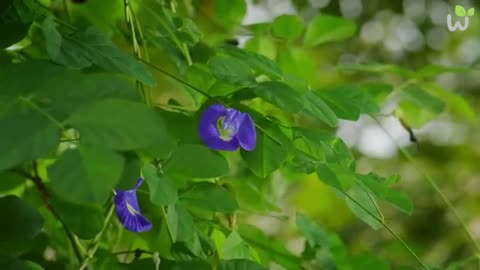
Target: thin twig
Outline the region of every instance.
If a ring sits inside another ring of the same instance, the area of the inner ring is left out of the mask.
[[[97,250],[105,231],[109,224],[114,212],[115,207],[113,203],[114,202],[112,202],[104,222],[104,225],[101,231],[100,231],[92,242],[84,258],[80,268],[78,269],[82,270],[88,267],[89,264],[91,260],[94,256]]]
[[[29,173],[19,169],[12,169],[11,171],[32,181],[39,193],[40,197],[42,201],[45,206],[49,211],[61,224],[73,248],[75,255],[80,263],[82,256],[78,245],[80,244],[75,241],[75,236],[69,229],[50,202],[50,194],[43,183],[38,171],[38,165],[37,161],[33,161],[33,167],[34,175],[29,174]]]
[[[393,143],[402,154],[412,165],[427,181],[434,190],[439,196],[447,207],[453,214],[459,224],[477,251],[480,252],[480,245],[478,242],[469,230],[468,227],[452,203],[445,194],[431,177],[418,166],[416,165],[414,160],[410,153],[403,148],[397,143],[393,137],[383,126],[377,118],[373,118],[379,126],[391,140]]]
[[[424,269],[429,270],[429,267],[424,264],[423,262],[415,252],[409,247],[407,243],[386,224],[383,220],[379,218],[369,210],[356,200],[347,193],[346,192],[342,192],[346,197],[356,204],[383,226],[391,234],[405,247],[408,251],[421,265]]]

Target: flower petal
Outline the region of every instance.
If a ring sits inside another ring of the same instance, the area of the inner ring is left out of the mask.
[[[239,146],[237,139],[233,138],[230,140],[223,140],[217,128],[217,122],[220,117],[224,117],[227,113],[227,109],[223,105],[219,104],[214,104],[207,108],[201,117],[199,125],[199,135],[201,139],[206,145],[212,149],[216,150],[220,150],[235,151]]]
[[[251,151],[255,149],[256,145],[256,132],[255,125],[252,119],[248,113],[243,113],[244,117],[242,122],[240,125],[238,132],[235,137],[236,137],[239,143],[242,148],[248,151]]]
[[[116,209],[117,216],[120,221],[127,230],[134,232],[144,232],[149,230],[152,228],[152,224],[143,216],[139,207],[136,192],[139,186],[143,183],[143,179],[141,177],[134,188],[129,190],[124,191],[120,190],[116,190],[114,198],[114,202]]]

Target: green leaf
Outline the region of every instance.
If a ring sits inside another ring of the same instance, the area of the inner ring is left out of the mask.
[[[0,48],[6,48],[22,40],[27,34],[29,30],[31,24],[34,19],[34,2],[31,0],[26,0],[22,1],[16,0],[3,0],[0,9],[0,36],[2,37],[0,40]]]
[[[0,173],[0,193],[7,193],[11,190],[23,184],[25,184],[26,179],[18,174],[11,171],[6,171],[2,173]]]
[[[268,102],[287,112],[298,112],[303,109],[304,105],[304,100],[301,93],[300,93],[289,86],[281,82],[271,81],[267,81],[259,84],[253,88],[256,95]]]
[[[55,163],[48,168],[48,174],[52,184],[52,188],[63,200],[79,203],[104,203],[110,195],[122,173],[124,163],[124,159],[119,155],[114,152],[100,147],[86,146],[82,146],[77,149],[67,151],[60,156]]]
[[[81,239],[92,239],[100,232],[104,224],[103,208],[98,205],[73,203],[64,201],[57,197],[54,197],[52,201],[52,205],[62,220],[71,231]]]
[[[366,175],[357,175],[357,178],[367,187],[369,191],[377,197],[383,199],[396,207],[407,214],[411,215],[413,211],[413,204],[412,202],[406,193],[388,187],[382,182],[380,177],[372,173]]]
[[[0,134],[0,164],[0,171],[6,169],[13,167],[25,161],[30,161],[42,157],[51,151],[55,149],[59,142],[59,128],[54,125],[48,118],[37,112],[28,112],[26,113],[15,113],[9,114],[0,118],[0,126],[5,127]]]
[[[229,56],[221,56],[216,56],[210,59],[208,64],[213,75],[219,80],[240,87],[251,86],[256,84],[255,78],[252,72],[249,67],[241,61]]]
[[[300,213],[297,213],[296,218],[296,225],[299,230],[305,237],[308,243],[312,246],[330,247],[331,243],[330,236],[328,232],[327,232],[316,223],[312,220],[306,216]]]
[[[253,247],[254,247],[259,254],[261,258],[268,262],[275,262],[283,267],[288,270],[296,270],[301,269],[301,263],[300,259],[287,250],[280,241],[267,236],[264,232],[257,228],[253,226],[246,224],[238,224],[238,231],[243,239]]]
[[[184,193],[181,195],[180,199],[183,204],[188,207],[204,209],[209,210],[215,212],[223,212],[227,213],[232,212],[238,209],[238,205],[233,194],[226,189],[218,185],[208,182],[201,182],[196,184],[195,184]]]
[[[232,260],[221,260],[219,265],[218,270],[268,270],[265,267],[250,260],[242,259],[236,259]]]
[[[288,157],[288,147],[286,147],[290,142],[286,136],[276,127],[272,124],[267,124],[267,122],[260,122],[259,124],[269,135],[262,131],[257,131],[257,143],[256,148],[252,151],[241,151],[241,155],[247,166],[255,175],[264,178],[266,177],[281,167]],[[275,138],[276,140],[272,139],[271,137]]]
[[[390,270],[390,267],[388,263],[375,257],[367,255],[362,255],[358,256],[355,256],[350,259],[350,265],[355,266],[355,270],[369,270],[373,269],[378,270]]]
[[[317,170],[317,174],[320,180],[324,182],[330,186],[340,191],[345,191],[349,190],[352,186],[355,180],[355,174],[352,170],[341,165],[337,163],[323,163],[318,166]]]
[[[131,55],[118,47],[109,39],[93,28],[88,28],[87,30],[75,32],[67,37],[62,41],[62,47],[66,41],[66,47],[60,51],[68,51],[68,54],[64,55],[60,55],[57,57],[63,57],[62,62],[72,60],[68,58],[72,58],[76,61],[73,63],[86,63],[87,61],[109,71],[120,72],[133,77],[141,82],[151,86],[155,85],[155,80],[151,74],[145,66]]]
[[[431,95],[420,87],[409,87],[402,92],[405,99],[411,102],[420,107],[425,108],[430,111],[434,113],[440,113],[444,110],[445,106],[443,101]]]
[[[358,184],[356,183],[349,189],[348,193],[350,197],[345,197],[348,206],[351,210],[354,215],[355,215],[374,229],[376,230],[382,227],[380,220],[384,220],[383,214],[381,213],[375,200],[373,196],[366,190]]]
[[[350,120],[357,120],[361,114],[368,114],[372,115],[379,112],[380,109],[373,98],[367,92],[362,90],[362,89],[352,85],[345,85],[317,92],[332,110],[334,111],[338,118]]]
[[[258,185],[260,181],[258,178],[254,178],[250,179],[236,177],[233,181],[229,181],[228,183],[232,188],[239,206],[242,210],[250,210],[248,211],[267,213],[274,211],[281,211],[267,196]]]
[[[33,60],[29,60],[18,64],[6,64],[4,69],[0,73],[0,80],[2,87],[2,93],[10,98],[20,95],[26,97],[28,96],[31,101],[52,112],[65,117],[90,103],[109,98],[136,100],[140,98],[132,83],[127,80],[122,76],[110,73],[85,73],[67,68],[47,61]],[[25,74],[29,74],[29,80],[23,80]]]
[[[247,7],[245,0],[215,0],[215,14],[217,23],[224,27],[228,29],[235,28],[239,24],[240,24],[242,20],[246,13]]]
[[[309,47],[329,42],[338,41],[344,40],[354,35],[356,30],[356,26],[354,22],[348,19],[327,15],[316,15],[312,20],[307,26],[306,33],[304,39],[304,44]]]
[[[33,262],[26,260],[21,260],[17,258],[9,256],[1,255],[0,256],[0,269],[5,270],[43,270],[45,269],[41,266]]]
[[[164,175],[160,175],[154,165],[149,164],[145,164],[142,169],[143,175],[149,187],[150,198],[151,202],[158,206],[168,205],[177,201],[177,191],[175,186],[172,180],[168,176]]]
[[[102,145],[117,150],[129,150],[143,148],[167,141],[166,128],[159,114],[144,104],[125,100],[115,99],[109,99],[96,102],[86,107],[75,112],[66,122],[79,130],[81,142],[91,144]]]
[[[272,34],[277,37],[282,38],[289,40],[292,40],[300,37],[303,32],[304,28],[304,23],[302,18],[298,16],[294,15],[282,15],[274,19],[272,26]]]
[[[444,102],[440,99],[428,93],[428,92],[417,86],[413,86],[402,90],[403,98],[395,112],[397,116],[405,121],[409,125],[412,127],[419,127],[438,116],[442,112],[443,112],[446,106]]]
[[[2,222],[0,224],[0,242],[9,241],[14,241],[31,240],[39,233],[43,226],[44,221],[41,215],[31,206],[16,196],[12,195],[8,195],[0,198],[0,213]]]
[[[168,175],[175,175],[190,178],[212,178],[227,175],[229,172],[229,167],[225,158],[221,155],[212,151],[203,145],[187,144],[180,144],[173,154],[171,158],[164,167],[164,172]]]
[[[81,69],[92,65],[92,60],[85,55],[84,51],[79,49],[77,44],[70,40],[64,40],[61,34],[56,28],[56,24],[52,16],[48,16],[41,24],[43,34],[45,39],[45,46],[48,54],[52,60],[56,62],[72,68],[77,68]]]
[[[181,241],[189,241],[193,239],[195,235],[193,218],[190,214],[181,204],[177,202],[168,206],[167,217],[167,221],[172,231],[172,235],[174,242]]]
[[[460,17],[464,17],[466,16],[466,12],[464,7],[459,5],[456,5],[455,8],[455,14]]]
[[[472,7],[473,8],[469,8],[467,14],[469,17],[473,16],[474,14],[474,8]]]
[[[452,113],[464,118],[471,123],[475,123],[478,119],[475,111],[472,107],[467,100],[460,95],[455,93],[456,92],[449,91],[443,88],[439,85],[434,83],[426,83],[422,84],[423,89],[424,89],[433,95],[441,99],[448,106],[448,110]]]
[[[305,93],[304,98],[305,106],[302,112],[304,114],[317,120],[321,121],[325,123],[331,127],[336,127],[338,121],[337,117],[335,113],[323,99],[320,95],[313,91],[309,91]]]
[[[239,259],[250,259],[252,258],[250,246],[241,238],[237,231],[232,231],[229,235],[225,240],[222,247],[221,252],[221,258],[226,260]]]
[[[241,61],[242,61],[255,71],[259,73],[264,74],[268,76],[274,80],[283,79],[283,72],[275,62],[269,58],[263,55],[248,51],[248,50],[241,49],[234,47],[223,47],[222,51],[231,56]]]

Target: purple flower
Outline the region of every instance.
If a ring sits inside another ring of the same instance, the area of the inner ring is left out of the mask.
[[[200,119],[199,130],[199,134],[202,141],[212,149],[217,150],[222,150],[233,151],[237,150],[239,146],[248,151],[254,150],[256,146],[256,132],[253,120],[248,113],[243,113],[234,109],[226,108],[220,104],[214,104],[207,108]]]
[[[152,227],[152,225],[142,214],[139,207],[136,193],[137,189],[141,186],[144,180],[141,178],[139,178],[137,183],[133,189],[128,190],[124,191],[120,190],[115,190],[114,202],[116,209],[117,216],[120,221],[127,230],[134,232],[142,232],[149,231]]]

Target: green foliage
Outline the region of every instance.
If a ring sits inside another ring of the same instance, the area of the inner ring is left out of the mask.
[[[272,34],[275,36],[286,39],[295,39],[301,36],[304,29],[304,24],[303,19],[298,16],[288,15],[283,15],[278,17],[273,21],[272,26]]]
[[[8,241],[11,242],[23,240],[32,240],[40,231],[44,222],[42,216],[31,206],[16,196],[12,195],[8,195],[0,198],[0,209],[3,217],[2,220],[10,222],[3,222],[0,226],[0,242]]]
[[[116,153],[102,147],[92,146],[82,146],[77,149],[72,150],[68,150],[60,156],[56,162],[48,168],[48,173],[52,183],[52,188],[64,199],[72,202],[91,203],[100,203],[105,201],[111,193],[121,175],[124,164],[124,158]]]
[[[304,39],[304,44],[307,46],[313,46],[333,41],[340,41],[348,38],[354,35],[356,28],[355,23],[347,19],[332,16],[328,15],[316,15],[311,21],[308,25],[306,31]]]
[[[442,87],[434,78],[445,73],[467,74],[472,68],[429,65],[418,67],[423,58],[415,58],[415,69],[394,64],[337,64],[337,51],[358,47],[355,37],[361,18],[355,21],[334,15],[330,7],[311,13],[301,7],[313,9],[307,1],[294,1],[298,15],[281,15],[268,22],[252,25],[241,25],[248,8],[245,0],[191,1],[160,1],[144,0],[89,2],[83,4],[25,0],[8,0],[0,3],[0,47],[5,48],[0,55],[0,214],[0,269],[134,269],[180,269],[261,270],[277,265],[285,270],[312,269],[389,269],[407,260],[380,248],[362,233],[344,243],[340,237],[357,234],[358,227],[339,228],[345,222],[344,209],[374,229],[386,228],[399,241],[388,243],[389,248],[402,245],[415,256],[414,251],[389,227],[390,219],[397,219],[397,213],[414,214],[414,202],[396,183],[400,176],[385,177],[370,171],[374,166],[336,135],[336,128],[364,116],[382,118],[385,103],[406,127],[419,128],[445,114],[474,125],[478,119],[472,102]],[[229,152],[212,150],[199,138],[199,119],[208,106],[215,103],[234,108],[251,116],[255,123],[256,148],[251,151],[241,150]],[[142,215],[152,223],[152,230],[142,233],[127,232],[115,213],[113,198],[121,190],[136,194],[141,213],[133,207],[136,202],[126,201],[127,209],[134,219]],[[305,196],[309,178],[324,192],[309,199],[307,206],[290,202],[292,195]],[[290,251],[292,232],[298,231],[305,243],[302,250]],[[244,47],[231,46],[231,37],[251,35]],[[473,16],[474,10],[457,6],[457,16]],[[281,226],[260,226],[263,220],[272,219]],[[145,178],[146,185],[134,188],[137,178]],[[329,209],[328,218],[317,209]],[[359,239],[369,244],[364,246],[354,242]],[[376,230],[373,238],[382,238]],[[451,270],[464,264],[452,264]]]

